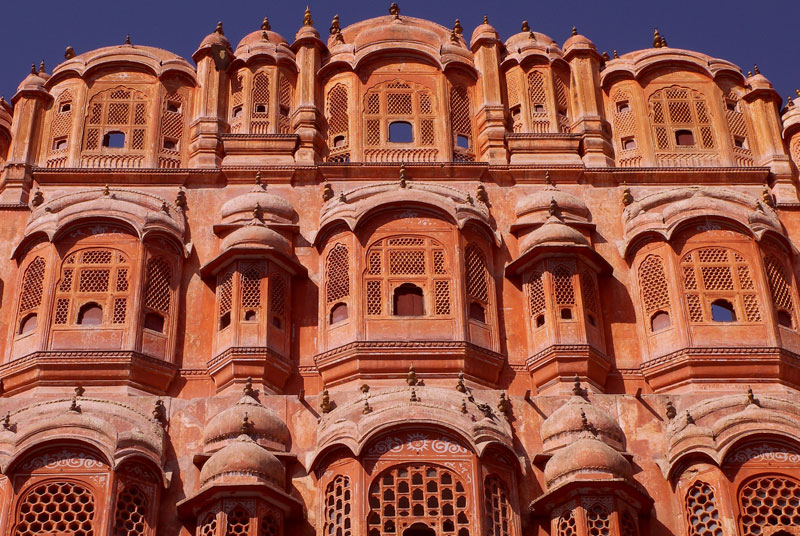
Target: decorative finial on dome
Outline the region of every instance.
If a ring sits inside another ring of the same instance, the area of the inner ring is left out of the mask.
[[[483,17],[483,24],[488,25],[489,23],[488,19],[488,15],[485,14]]]
[[[127,33],[124,44],[127,45],[131,45],[130,35],[128,34]]]
[[[764,204],[771,208],[775,209],[775,202],[773,197],[767,185],[765,184],[762,190],[762,200]]]
[[[335,14],[332,20],[330,28],[330,34],[333,35],[340,33],[340,22],[339,15]]]
[[[606,50],[601,55],[601,56],[605,62],[610,61],[611,58]]]
[[[628,206],[633,203],[634,199],[628,186],[624,184],[624,187],[622,193],[621,199],[623,206]]]
[[[482,184],[478,184],[476,191],[476,199],[485,205],[488,204],[488,195],[485,188]]]
[[[571,36],[576,36],[578,35],[578,31],[576,27],[574,26],[573,25],[571,32]]]
[[[253,220],[261,220],[262,216],[262,208],[260,205],[260,203],[256,203],[254,207],[252,212]]]
[[[466,401],[467,400],[463,400],[461,406],[461,413],[463,414],[467,414],[468,412]]]
[[[583,389],[581,386],[580,378],[576,375],[574,379],[572,390],[573,395],[578,396],[583,396]]]
[[[787,98],[787,107],[791,108],[794,107],[794,103],[792,98],[793,97],[789,96]]]
[[[327,201],[333,198],[334,194],[333,189],[329,182],[326,180],[323,185],[322,197],[323,201]]]
[[[472,197],[468,192],[466,195],[466,200],[465,198],[466,203],[474,206],[474,201]]]
[[[31,67],[30,74],[37,74],[35,63],[34,65],[32,62]]]
[[[5,430],[11,430],[12,426],[11,427],[10,415],[10,411],[7,411],[7,412],[4,418],[3,417],[2,425]]]
[[[104,196],[106,196],[110,195],[110,189],[108,184],[105,184],[102,192]]]
[[[522,32],[530,32],[531,30],[527,20],[523,20],[522,22],[521,29]]]
[[[459,41],[459,38],[457,33],[454,29],[452,30],[451,30],[449,38],[451,42],[456,43],[460,42]]]
[[[505,391],[501,391],[497,405],[497,408],[500,413],[507,416],[511,409],[510,403],[506,396]]]
[[[463,28],[461,24],[459,19],[455,19],[454,25],[453,29],[455,33],[459,35],[459,36],[463,34]]]
[[[250,435],[252,424],[249,420],[248,414],[246,411],[242,417],[242,421],[240,425],[240,434],[245,435]]]
[[[674,406],[670,400],[667,400],[665,407],[665,413],[668,419],[671,420],[675,418],[677,414],[677,412]]]
[[[754,405],[759,406],[759,401],[756,399],[752,389],[749,385],[747,391],[746,397],[747,395],[747,401],[748,405]]]
[[[757,64],[754,64],[753,71],[754,74],[757,75],[761,74]]]
[[[618,53],[616,49],[614,49],[613,52],[613,57],[614,59],[618,59],[619,57]]]
[[[590,424],[584,410],[582,408],[580,413],[581,421],[581,425],[582,429],[586,431],[590,431]]]
[[[271,29],[271,25],[270,25],[268,17],[265,16],[262,21],[261,28],[264,31],[270,31]]]
[[[81,412],[81,408],[80,407],[77,403],[77,398],[73,397],[71,401],[70,407],[67,409],[71,412],[79,413]]]
[[[223,24],[222,21],[219,21],[216,26],[214,32],[224,36]]]
[[[405,168],[404,164],[401,164],[400,168],[399,169],[399,186],[402,188],[406,188],[407,184],[406,180],[407,180]]]
[[[559,217],[559,212],[560,208],[555,198],[551,198],[548,208],[548,212],[550,216]]]
[[[419,400],[419,398],[417,397],[415,389],[412,386],[410,400],[412,402],[418,402]]]
[[[411,361],[407,375],[407,379],[406,381],[408,385],[413,387],[413,386],[417,385],[418,381],[416,375],[413,364]]]
[[[180,188],[176,195],[175,204],[179,209],[185,212],[187,210],[188,206],[185,190],[182,188]]]
[[[400,10],[398,5],[397,4],[397,3],[392,2],[389,8],[389,14],[395,18],[395,19],[399,19]]]
[[[262,181],[262,175],[260,170],[257,170],[256,174],[255,175],[255,185],[259,186],[263,186]]]
[[[338,197],[338,201],[342,203],[348,202],[347,201],[344,191],[341,191]]]
[[[661,36],[657,28],[654,29],[653,43],[653,47],[656,48],[661,48],[662,44],[661,43]]]
[[[81,386],[79,385],[75,387],[74,392],[76,397],[82,397],[85,392],[85,389]]]
[[[162,201],[161,208],[162,212],[169,214],[169,208],[166,202],[167,201]]]
[[[668,46],[665,36],[662,35],[660,40],[661,46],[661,48],[667,48]]]
[[[364,407],[362,410],[362,414],[366,415],[372,413],[372,409],[367,398],[364,401]]]
[[[77,55],[76,54],[72,46],[67,46],[65,50],[64,57],[64,58],[68,60],[73,58]]]
[[[319,407],[322,413],[325,414],[329,413],[333,409],[331,404],[328,390],[324,389],[322,392]]]
[[[360,386],[360,391],[365,394],[367,394],[370,390],[370,386],[367,384],[365,383]]]
[[[39,67],[38,73],[40,74],[46,72],[45,65],[45,61],[43,60],[41,60]]]
[[[253,397],[253,399],[256,395],[256,391],[253,388],[253,384],[252,377],[248,377],[246,380],[243,390],[243,395],[246,396]]]
[[[687,425],[690,424],[696,424],[694,419],[688,410],[685,412],[685,416]]]
[[[303,24],[305,26],[313,26],[313,20],[312,18],[310,9],[308,5],[307,5],[304,13]]]
[[[166,410],[163,401],[159,398],[154,404],[152,415],[154,420],[160,423],[164,424],[166,420]]]
[[[544,180],[546,185],[551,186],[553,186],[553,182],[552,182],[549,170],[546,170],[545,173]]]
[[[32,199],[31,204],[33,207],[37,207],[44,203],[44,199],[43,194],[39,188],[37,188]]]
[[[796,94],[800,99],[800,89],[795,89]]]
[[[466,393],[467,389],[464,383],[464,373],[462,369],[459,374],[457,383],[456,388],[457,391],[462,393]]]
[[[752,71],[747,71],[747,77],[749,78],[753,76]]]

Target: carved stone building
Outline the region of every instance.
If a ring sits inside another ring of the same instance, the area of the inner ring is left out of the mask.
[[[49,72],[33,69],[10,102],[0,102],[0,533],[16,536],[289,536],[667,536],[800,535],[800,297],[798,291],[800,107],[785,105],[764,76],[697,52],[672,48],[657,34],[652,47],[608,58],[576,30],[562,45],[528,27],[503,41],[486,19],[468,34],[407,15],[393,5],[388,15],[340,28],[338,18],[322,38],[308,14],[291,44],[265,22],[233,47],[220,26],[201,41],[190,62],[164,50],[128,43],[75,54]]]

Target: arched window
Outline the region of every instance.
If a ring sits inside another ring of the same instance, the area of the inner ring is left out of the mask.
[[[662,258],[656,255],[647,255],[639,266],[638,273],[639,286],[645,313],[647,317],[650,330],[654,332],[665,329],[671,325],[670,316],[670,301],[668,287]]]
[[[223,330],[230,326],[232,318],[233,280],[234,270],[230,269],[218,277],[217,284],[218,320],[218,330]]]
[[[45,271],[46,263],[42,257],[37,256],[29,264],[25,270],[22,285],[19,303],[18,322],[17,334],[23,334],[28,333],[36,329],[38,321],[38,316],[43,294]]]
[[[545,310],[546,306],[542,273],[538,271],[533,271],[530,275],[526,284],[526,291],[528,298],[529,313],[533,321],[534,327],[537,328],[544,326],[546,322]]]
[[[734,155],[735,163],[740,166],[752,166],[754,163],[748,140],[748,130],[743,111],[741,102],[734,90],[730,90],[723,99],[728,127],[730,132]]]
[[[278,133],[285,134],[291,133],[291,122],[290,118],[292,103],[292,85],[287,76],[282,71],[279,75],[279,83],[278,94],[279,98],[278,119]]]
[[[583,306],[588,324],[593,327],[598,327],[599,323],[599,302],[597,294],[597,287],[594,276],[588,271],[585,270],[581,273],[580,280]]]
[[[527,75],[529,104],[530,105],[532,126],[531,131],[537,133],[545,133],[550,132],[550,120],[547,109],[547,93],[544,73],[540,70],[531,70]]]
[[[559,265],[552,271],[554,297],[555,305],[559,315],[563,319],[573,319],[572,309],[575,304],[575,293],[572,270],[565,265]]]
[[[323,536],[352,536],[352,522],[351,518],[352,514],[350,478],[338,474],[328,485],[325,492],[324,505],[325,515],[324,519]]]
[[[793,529],[800,525],[800,512],[797,507],[800,503],[800,484],[797,480],[782,476],[757,476],[745,483],[740,490],[739,495],[741,534],[748,535],[771,533],[766,529],[779,528]]]
[[[328,135],[328,141],[329,153],[328,161],[335,162],[344,162],[349,161],[350,138],[349,133],[348,94],[348,89],[344,84],[338,83],[328,92],[327,101]]]
[[[227,513],[227,519],[225,536],[242,536],[250,534],[251,515],[241,506],[236,506]]]
[[[572,510],[567,510],[561,514],[557,522],[557,536],[577,536],[578,532],[575,516]]]
[[[231,76],[230,82],[231,86],[231,107],[229,120],[231,133],[240,133],[242,128],[243,116],[243,78],[241,74],[237,75]]]
[[[676,165],[689,163],[680,153],[702,154],[709,153],[697,160],[690,160],[699,164],[715,165],[718,161],[717,155],[713,153],[717,147],[714,136],[711,117],[704,96],[690,88],[671,86],[654,92],[649,98],[650,114],[658,160],[663,165]],[[680,154],[673,154],[676,150]]]
[[[489,303],[489,274],[487,268],[485,256],[478,246],[474,244],[470,244],[465,251],[465,283],[469,304],[469,318],[482,322],[486,322],[486,314]]]
[[[723,532],[719,520],[719,516],[716,503],[715,490],[708,484],[701,481],[697,481],[688,489],[685,499],[686,514],[688,523],[690,536],[722,536]]]
[[[513,511],[510,502],[507,489],[505,485],[498,477],[493,475],[486,478],[484,485],[484,495],[485,499],[484,506],[485,524],[488,536],[513,536],[514,532],[513,527]]]
[[[461,86],[452,86],[450,93],[450,109],[451,127],[454,146],[453,161],[475,161],[472,126],[472,117],[469,94],[466,88]]]
[[[599,503],[595,503],[585,509],[586,513],[587,529],[588,536],[611,536],[610,527],[610,512],[605,506]]]
[[[145,494],[135,485],[128,485],[118,494],[115,508],[113,536],[139,536],[147,534],[148,521],[147,518],[148,500]]]
[[[95,520],[98,511],[94,495],[87,487],[82,484],[68,480],[59,480],[39,483],[27,491],[18,505],[16,522],[13,532],[13,536],[39,536],[43,534],[68,534],[76,536],[95,536],[97,527]]]
[[[325,289],[326,303],[331,311],[331,324],[333,321],[333,311],[334,305],[350,297],[350,279],[349,268],[350,262],[348,248],[344,244],[340,243],[334,246],[327,255],[325,266]],[[346,303],[342,303],[345,307],[339,308],[338,315],[345,315],[341,320],[347,318],[347,307]]]
[[[795,324],[794,301],[792,297],[791,282],[783,263],[774,255],[766,255],[764,263],[771,296],[771,300],[776,312],[778,324],[789,329],[795,329]]]
[[[162,106],[160,129],[161,127],[158,166],[160,168],[180,168],[182,163],[181,155],[184,135],[184,123],[185,99],[177,93],[170,93],[165,96]]]
[[[374,479],[369,491],[369,514],[367,520],[369,536],[378,536],[388,534],[401,534],[414,523],[423,523],[437,534],[451,534],[455,536],[470,536],[470,521],[472,514],[467,498],[467,490],[464,484],[456,474],[447,469],[434,465],[415,464],[396,467],[386,471]]]
[[[762,322],[762,316],[749,265],[741,254],[730,249],[718,247],[706,247],[686,253],[681,260],[682,278],[690,321],[694,323],[709,322]]]
[[[217,276],[217,286],[218,331],[223,331],[235,322],[242,329],[244,325],[264,322],[266,326],[283,330],[288,320],[288,289],[287,276],[284,271],[273,263],[254,260],[242,260],[233,263]]]
[[[421,288],[411,283],[403,283],[394,290],[393,303],[393,312],[395,316],[422,316],[425,314],[424,307],[424,296]]]
[[[148,115],[146,96],[141,92],[122,86],[96,94],[91,99],[89,103],[84,136],[84,151],[101,151],[105,149],[122,148],[126,151],[141,152],[146,149],[146,139]],[[124,142],[123,147],[116,147],[110,136],[114,134],[120,135]]]
[[[617,91],[612,98],[613,105],[612,112],[612,118],[615,136],[619,152],[618,155],[618,165],[621,167],[636,167],[641,165],[641,158],[636,136],[636,120],[631,103],[630,95],[625,91]]]
[[[554,72],[553,75],[555,87],[555,91],[557,112],[557,116],[559,132],[565,133],[569,133],[571,129],[568,116],[568,101],[566,84],[563,77]]]

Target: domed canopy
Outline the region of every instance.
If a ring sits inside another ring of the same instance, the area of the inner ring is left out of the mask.
[[[193,58],[197,61],[198,54],[202,51],[209,49],[215,46],[219,46],[231,51],[231,47],[230,43],[225,36],[223,31],[222,22],[219,22],[215,30],[204,38],[201,42],[197,50],[193,55]]]
[[[499,35],[495,28],[489,24],[487,19],[484,17],[484,22],[477,26],[473,32],[470,42],[470,47],[472,48],[479,42],[484,40],[495,41],[499,41]]]
[[[288,45],[286,39],[276,32],[269,30],[260,29],[246,35],[238,44],[235,50],[235,55],[239,56],[240,52],[246,52],[249,46],[250,47],[258,46],[264,43],[271,43],[274,45],[278,45],[283,44]]]
[[[275,250],[285,255],[290,255],[291,247],[287,239],[275,231],[263,224],[257,223],[243,226],[229,234],[222,242],[222,251],[226,251],[237,248],[260,249],[270,249]]]
[[[544,221],[550,214],[550,210],[554,202],[558,209],[560,217],[566,221],[587,222],[590,215],[590,211],[584,201],[576,196],[563,191],[552,185],[548,186],[523,197],[516,203],[515,210],[517,218],[531,223]]]
[[[295,55],[286,39],[276,32],[272,31],[268,20],[265,18],[259,30],[252,32],[244,37],[238,44],[234,53],[237,61],[248,61],[253,57],[261,55],[267,56],[277,63],[282,58],[287,58],[291,61],[295,59]]]
[[[595,44],[585,36],[580,34],[573,28],[573,34],[564,42],[563,49],[567,54],[571,49],[575,49],[579,48],[584,49],[589,49],[596,50]]]
[[[631,474],[631,467],[629,462],[617,451],[595,438],[585,437],[565,447],[550,459],[545,466],[544,474],[547,485],[551,487],[567,480],[574,480],[608,478],[629,478]]]
[[[623,449],[624,433],[614,418],[603,410],[591,404],[581,396],[573,396],[562,406],[551,414],[541,425],[540,433],[545,451],[551,451],[569,444],[589,430],[600,440],[619,450]]]
[[[252,189],[246,193],[233,198],[222,205],[221,216],[224,223],[229,224],[250,222],[253,218],[254,211],[259,211],[264,221],[280,223],[291,223],[295,213],[291,204],[282,197],[267,192],[266,186],[259,183]]]
[[[254,481],[268,483],[283,489],[285,482],[285,476],[284,469],[280,461],[272,454],[246,435],[241,435],[210,457],[203,466],[199,477],[200,487],[215,483],[224,484],[249,483]]]
[[[589,247],[589,242],[581,232],[560,222],[553,218],[534,231],[526,235],[520,242],[520,253],[524,254],[536,247],[545,245],[554,246],[576,246]]]
[[[47,80],[33,69],[31,71],[19,85],[17,89],[17,92],[36,90],[42,90]]]
[[[245,421],[250,433],[261,444],[273,449],[284,450],[289,439],[289,431],[287,426],[277,413],[270,409],[263,406],[252,396],[245,395],[235,405],[219,413],[206,424],[204,431],[204,441],[207,447],[238,437],[242,432],[242,426]]]

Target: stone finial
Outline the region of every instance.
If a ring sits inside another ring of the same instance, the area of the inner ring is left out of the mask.
[[[362,414],[366,415],[372,413],[372,409],[367,398],[364,401],[364,406],[362,410]]]
[[[696,424],[694,419],[688,410],[685,412],[685,416],[687,425],[690,424],[694,425],[695,424]]]
[[[310,9],[307,4],[304,14],[303,23],[304,26],[309,26],[309,27],[313,26],[313,21]]]
[[[616,49],[614,49],[613,52],[613,57],[614,59],[618,59],[619,57],[618,53]]]
[[[661,48],[662,44],[661,43],[661,36],[657,28],[654,29],[653,43],[653,47],[656,48]]]
[[[130,46],[131,44],[130,35],[128,34],[127,33],[124,44]]]
[[[532,30],[531,29],[527,20],[523,20],[522,22],[521,29],[522,32],[529,32]]]
[[[476,199],[480,202],[484,204],[488,204],[488,195],[485,188],[483,184],[478,184],[476,191]]]
[[[576,36],[578,35],[578,31],[576,27],[574,25],[571,30],[571,36]]]
[[[794,103],[792,97],[793,96],[788,96],[787,99],[787,106],[788,108],[792,108],[794,107]]]
[[[180,188],[176,195],[175,204],[177,207],[183,211],[186,211],[188,207],[187,199],[185,190],[182,188]]]
[[[606,50],[601,55],[602,59],[607,62],[608,60],[609,62],[611,58]]]
[[[34,63],[31,64],[30,74],[37,74],[37,72],[36,67]]]
[[[754,405],[759,406],[759,402],[756,398],[751,387],[749,385],[746,393],[747,399],[747,404],[750,405]]]
[[[548,212],[550,216],[560,217],[559,216],[559,207],[557,202],[555,198],[551,198],[548,208]]]
[[[256,396],[256,392],[253,388],[253,384],[252,377],[248,377],[243,388],[243,395],[245,396],[254,397]]]
[[[335,14],[332,20],[330,28],[330,34],[333,35],[340,33],[340,22],[339,15]]]
[[[392,2],[389,8],[389,14],[395,18],[396,19],[400,18],[399,17],[400,11],[399,7],[396,3]]]
[[[406,180],[407,180],[405,168],[404,164],[401,164],[400,168],[399,169],[399,186],[402,188],[406,188],[407,184]]]
[[[753,76],[752,71],[747,71],[747,77],[749,78]]]
[[[550,174],[549,170],[546,170],[545,173],[544,180],[546,185],[549,186],[553,186],[553,183]]]
[[[72,46],[67,46],[64,53],[64,58],[68,60],[73,58],[77,55],[76,54]]]
[[[164,404],[162,400],[158,399],[154,404],[154,407],[152,413],[153,419],[158,422],[164,423],[166,418],[166,410]]]
[[[419,399],[416,394],[416,391],[412,386],[410,400],[412,402],[418,402],[419,400]]]
[[[488,25],[489,23],[488,19],[488,15],[484,15],[483,18],[483,24]]]
[[[242,418],[242,421],[240,425],[240,434],[245,435],[249,435],[251,430],[252,423],[249,421],[249,417],[246,411]]]
[[[507,399],[505,391],[501,391],[497,405],[497,408],[500,413],[506,415],[511,411],[510,401]]]
[[[169,208],[166,202],[167,201],[162,201],[161,208],[162,212],[169,214]]]
[[[40,74],[46,72],[45,64],[45,60],[41,60],[39,67],[38,73]]]
[[[341,191],[338,197],[338,201],[344,203],[347,201],[344,191]]]
[[[461,406],[461,412],[462,414],[466,414],[468,413],[467,404],[465,400],[463,400]]]
[[[665,407],[665,413],[668,419],[671,420],[675,418],[677,414],[676,408],[674,407],[673,403],[669,400],[667,400]]]
[[[455,30],[451,30],[449,38],[451,42],[456,43],[460,42],[459,41],[459,37],[456,31]]]
[[[365,383],[360,386],[360,391],[365,394],[367,394],[370,390],[370,386],[367,384]]]
[[[222,21],[219,21],[216,26],[214,32],[224,36],[223,24]]]
[[[757,75],[761,74],[759,69],[757,65],[758,64],[754,64],[753,71],[754,74]]]
[[[11,430],[10,412],[7,412],[4,418],[3,417],[2,425],[5,430]]]
[[[457,382],[456,389],[457,391],[462,393],[466,393],[467,391],[464,381],[464,372],[460,371]]]
[[[762,202],[769,207],[775,209],[775,204],[774,199],[768,187],[764,184],[762,191]]]
[[[252,216],[254,220],[261,220],[262,216],[262,209],[260,205],[260,203],[256,203],[256,204],[253,209]]]
[[[665,36],[662,35],[660,40],[661,46],[661,48],[667,48],[668,46]]]
[[[271,29],[271,25],[270,25],[268,17],[265,16],[262,21],[261,28],[261,30],[266,31],[270,31]]]
[[[255,175],[255,185],[260,186],[262,186],[262,177],[260,169],[259,171],[258,169]]]
[[[322,392],[319,407],[322,413],[325,414],[329,413],[333,409],[331,404],[328,390],[324,389]]]
[[[453,30],[459,36],[463,34],[463,28],[461,24],[459,19],[455,19]]]
[[[582,408],[580,413],[581,421],[581,425],[582,429],[586,431],[590,431],[590,424],[586,415],[583,409]]]
[[[466,203],[472,205],[474,205],[474,201],[472,197],[468,192],[466,195]]]
[[[80,413],[81,409],[79,405],[77,403],[77,398],[73,397],[71,401],[70,407],[67,409],[71,412],[73,412]]]
[[[624,187],[622,193],[621,199],[623,206],[628,206],[633,203],[634,199],[632,195],[629,187],[625,186]]]
[[[44,199],[43,194],[39,188],[37,188],[34,193],[34,195],[32,199],[31,204],[33,207],[37,207],[44,203]]]
[[[572,393],[576,396],[583,396],[584,391],[582,387],[581,386],[580,378],[576,375],[573,382]]]
[[[323,185],[322,197],[323,201],[327,201],[333,198],[334,194],[333,189],[329,182],[326,180]]]
[[[105,184],[102,192],[104,196],[106,196],[110,195],[110,189],[108,184]]]
[[[417,379],[415,370],[414,369],[413,363],[414,362],[410,363],[409,369],[407,375],[407,379],[406,381],[408,385],[413,387],[414,386],[418,383],[418,379]]]
[[[81,386],[79,385],[75,387],[74,392],[76,397],[82,397],[85,392],[85,389]]]

